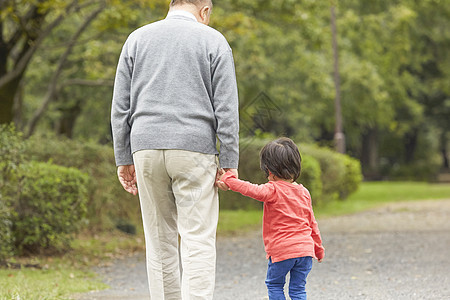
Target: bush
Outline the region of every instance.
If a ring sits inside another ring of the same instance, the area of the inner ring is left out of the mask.
[[[439,173],[441,164],[430,159],[428,160],[419,160],[407,165],[397,165],[391,166],[389,174],[389,178],[394,180],[413,181],[436,181],[437,177]]]
[[[86,212],[87,193],[86,186],[89,178],[77,169],[58,166],[47,163],[32,162],[21,167],[23,174],[20,181],[20,190],[18,199],[11,204],[14,212],[12,217],[13,223],[12,229],[15,239],[15,245],[20,254],[25,251],[38,252],[42,249],[58,249],[62,246],[66,247],[71,238],[71,234],[75,233],[80,227]]]
[[[0,125],[0,200],[7,206],[12,197],[16,194],[17,190],[18,172],[20,165],[26,161],[25,152],[26,144],[23,140],[21,133],[16,132],[14,125]]]
[[[13,245],[14,241],[12,233],[12,224],[11,220],[10,211],[4,202],[0,198],[0,267],[4,261],[13,255]]]
[[[140,207],[138,197],[133,196],[124,191],[117,178],[113,149],[111,145],[100,145],[94,142],[88,141],[83,142],[49,135],[51,136],[33,136],[29,141],[28,153],[33,160],[53,163],[62,166],[76,168],[89,175],[89,181],[86,186],[88,193],[88,212],[87,210],[88,227],[94,231],[99,230],[108,230],[114,228],[119,223],[125,221],[131,221],[134,225],[141,226],[141,218]]]
[[[321,198],[323,189],[321,178],[321,171],[319,162],[312,156],[304,154],[302,156],[302,169],[300,177],[298,181],[304,185],[310,192],[313,204],[317,203],[317,200]]]
[[[23,139],[21,133],[16,131],[13,125],[0,125],[0,132],[0,262],[4,261],[14,254],[21,254],[25,251],[37,252],[45,248],[62,249],[61,246],[67,246],[71,238],[71,234],[76,232],[80,227],[86,212],[86,203],[88,176],[75,169],[53,165],[49,163],[30,162],[30,148],[28,142]]]
[[[314,145],[302,145],[301,148],[303,152],[316,158],[320,165],[321,173],[321,179],[323,187],[323,193],[316,203],[322,202],[323,203],[338,199],[343,200],[354,191],[356,191],[362,179],[361,169],[359,161],[348,156],[338,153],[326,148],[322,148]]]
[[[0,264],[13,255],[14,245],[14,240],[12,232],[12,227],[10,203],[12,202],[17,194],[18,181],[20,165],[25,161],[25,157],[24,153],[25,149],[25,144],[20,133],[16,132],[14,125],[0,125]]]
[[[351,194],[357,191],[361,182],[363,178],[361,169],[361,165],[358,160],[346,155],[340,155],[341,159],[343,159],[346,171],[340,186],[339,197],[341,199],[345,199]]]

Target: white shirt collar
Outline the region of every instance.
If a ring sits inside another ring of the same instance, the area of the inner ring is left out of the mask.
[[[191,13],[187,11],[181,10],[173,10],[168,12],[167,17],[176,16],[182,16],[187,17],[198,22],[195,16]]]

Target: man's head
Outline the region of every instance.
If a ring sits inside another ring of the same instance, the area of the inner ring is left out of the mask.
[[[213,5],[211,0],[172,0],[170,4],[170,10],[184,10],[192,13],[200,23],[207,25],[209,24],[211,14]]]

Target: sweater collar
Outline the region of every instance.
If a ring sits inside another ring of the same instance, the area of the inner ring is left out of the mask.
[[[188,18],[197,22],[198,22],[194,15],[191,13],[187,11],[181,10],[173,10],[168,13],[166,18],[170,18],[176,16],[180,16]]]

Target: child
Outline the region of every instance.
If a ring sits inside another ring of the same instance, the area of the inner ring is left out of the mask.
[[[221,172],[219,181],[223,182],[232,190],[260,201],[264,202],[263,225],[263,237],[268,261],[268,267],[266,283],[270,300],[285,299],[284,288],[286,274],[290,272],[289,297],[293,300],[306,299],[306,279],[312,267],[312,258],[316,258],[320,263],[325,255],[318,226],[313,213],[310,194],[306,188],[294,181],[299,177],[301,169],[301,158],[298,148],[290,138],[279,138],[263,147],[260,154],[260,161],[261,169],[265,172],[269,182],[262,185],[257,185],[237,179],[235,175],[230,172]]]

